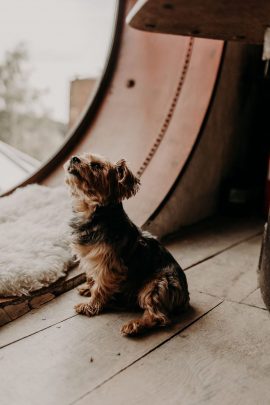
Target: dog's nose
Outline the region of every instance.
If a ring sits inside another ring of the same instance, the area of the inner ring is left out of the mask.
[[[75,156],[71,158],[71,163],[80,163],[81,162],[79,158],[76,156]]]

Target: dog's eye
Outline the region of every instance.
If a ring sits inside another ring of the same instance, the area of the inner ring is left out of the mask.
[[[90,166],[93,170],[97,170],[101,169],[101,164],[97,162],[92,162],[91,161]]]

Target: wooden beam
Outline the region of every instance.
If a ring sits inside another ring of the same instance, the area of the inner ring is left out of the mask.
[[[139,0],[132,9],[127,17],[127,23],[134,28],[141,30],[162,33],[218,39],[238,41],[255,44],[259,44],[263,43],[265,30],[270,24],[270,2],[262,0],[188,0]]]

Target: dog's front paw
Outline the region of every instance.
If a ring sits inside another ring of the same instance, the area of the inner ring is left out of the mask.
[[[133,320],[123,325],[121,329],[121,333],[126,336],[134,336],[139,334],[143,332],[143,326],[140,320]]]
[[[75,311],[79,314],[82,314],[90,317],[94,316],[100,313],[101,309],[101,307],[99,304],[81,303],[74,306]]]
[[[89,287],[89,285],[84,285],[82,286],[77,288],[78,293],[83,296],[90,297],[91,295],[91,291]]]

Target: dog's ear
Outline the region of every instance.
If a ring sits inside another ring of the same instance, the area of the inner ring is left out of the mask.
[[[133,175],[131,171],[128,167],[125,160],[123,159],[119,161],[115,164],[116,169],[117,177],[119,193],[120,198],[122,199],[126,198],[127,199],[136,194],[139,188],[140,182],[139,178]]]

